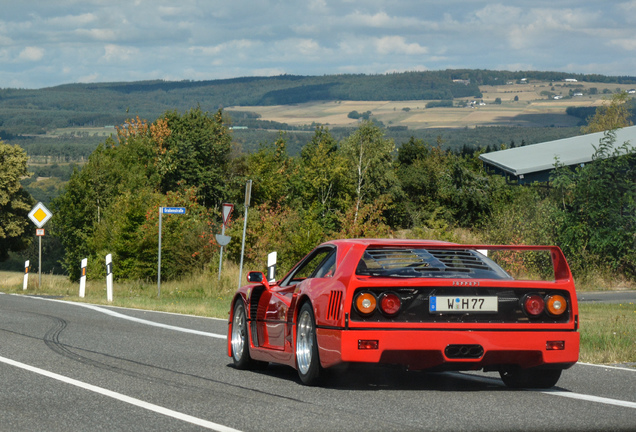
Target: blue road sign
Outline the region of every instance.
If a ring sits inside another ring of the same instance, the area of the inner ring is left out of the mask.
[[[165,214],[185,214],[186,212],[186,208],[184,207],[162,207],[162,213]]]

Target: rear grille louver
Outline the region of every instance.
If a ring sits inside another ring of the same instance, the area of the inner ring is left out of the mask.
[[[331,291],[330,294],[328,307],[327,314],[327,319],[331,319],[335,320],[339,319],[340,307],[342,299],[342,291]]]

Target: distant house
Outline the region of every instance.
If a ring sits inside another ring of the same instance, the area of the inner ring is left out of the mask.
[[[482,154],[479,157],[485,165],[496,173],[503,175],[512,180],[517,180],[519,184],[529,184],[535,182],[547,182],[551,173],[554,169],[555,162],[557,157],[561,164],[572,167],[579,166],[592,162],[592,157],[595,152],[594,146],[598,146],[600,139],[604,137],[604,132],[590,134],[530,145]],[[636,145],[636,126],[620,128],[616,132],[616,146],[622,145],[626,141]]]
[[[578,80],[573,78],[567,78],[563,80],[566,82],[578,82]]]

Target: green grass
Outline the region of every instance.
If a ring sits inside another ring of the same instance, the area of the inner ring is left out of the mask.
[[[239,267],[230,263],[224,263],[220,282],[217,271],[204,270],[194,275],[178,280],[162,282],[160,296],[156,280],[140,281],[113,281],[113,302],[107,302],[107,290],[105,280],[87,280],[85,298],[79,298],[79,283],[71,283],[66,276],[42,274],[42,284],[38,287],[38,273],[30,273],[27,291],[23,290],[23,273],[0,271],[0,291],[7,293],[61,297],[65,300],[176,313],[212,317],[227,318],[233,292],[238,288]]]
[[[580,361],[601,364],[624,363],[636,363],[636,304],[632,302],[620,304],[579,304],[581,345]]]
[[[87,281],[86,298],[79,298],[79,283],[71,283],[65,276],[42,274],[42,286],[38,287],[38,274],[30,274],[28,290],[22,291],[23,274],[18,272],[0,272],[0,291],[7,293],[58,296],[65,300],[193,315],[210,317],[227,318],[232,295],[238,286],[238,265],[229,262],[224,264],[221,281],[216,271],[205,270],[181,280],[162,283],[160,297],[156,281],[114,281],[113,303],[109,303],[106,298],[106,281]],[[636,363],[636,304],[632,303],[622,304],[579,304],[581,342],[580,361],[599,364]]]

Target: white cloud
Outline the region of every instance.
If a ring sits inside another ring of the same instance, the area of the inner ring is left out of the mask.
[[[29,2],[5,2],[0,20],[0,83],[18,82],[21,87],[32,88],[81,81],[123,81],[133,79],[199,79],[284,73],[314,75],[349,72],[358,73],[456,68],[561,70],[571,72],[601,73],[615,75],[634,75],[636,43],[636,0],[609,2],[586,0],[506,0],[402,0],[398,1],[378,0],[355,1],[311,0],[304,2],[238,0],[222,3],[197,0],[137,0],[133,3],[120,0],[59,0],[55,1],[34,0]]]
[[[354,26],[391,29],[409,27],[420,25],[421,21],[417,18],[405,17],[396,17],[388,15],[386,12],[382,11],[372,14],[362,13],[356,10],[355,12],[344,17],[343,23],[348,23],[348,25]]]
[[[29,46],[26,47],[19,53],[18,58],[20,61],[35,62],[41,60],[44,56],[44,49],[37,47]]]
[[[611,40],[608,42],[610,45],[614,45],[619,47],[624,50],[628,51],[632,51],[636,50],[636,39],[632,38],[628,38],[626,39],[619,39]]]
[[[126,62],[131,59],[136,58],[139,54],[139,49],[132,47],[128,47],[112,44],[108,44],[104,46],[104,54],[102,57],[102,59],[109,63],[112,62]]]
[[[382,55],[391,54],[422,55],[428,53],[428,49],[416,43],[407,43],[404,37],[398,36],[386,36],[388,37],[383,37],[376,40],[375,44],[377,52]]]
[[[96,15],[92,13],[83,13],[85,14],[73,15],[69,15],[57,17],[52,17],[45,20],[45,23],[52,26],[64,28],[83,27],[95,22],[97,19]]]

